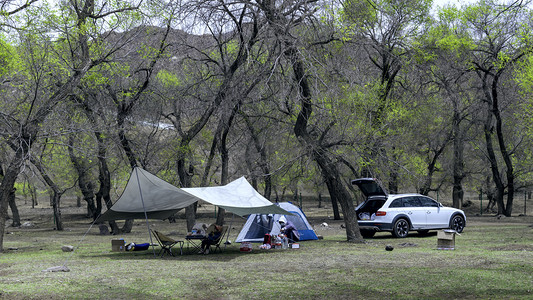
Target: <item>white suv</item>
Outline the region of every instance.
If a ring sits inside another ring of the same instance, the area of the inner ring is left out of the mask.
[[[452,229],[458,232],[462,232],[466,224],[466,217],[462,210],[444,206],[430,197],[419,194],[388,194],[374,178],[362,178],[360,179],[352,180],[352,184],[357,185],[366,197],[365,201],[356,207],[356,212],[361,233],[365,237],[372,237],[378,231],[391,231],[394,237],[402,238],[407,237],[409,231],[413,230],[425,235],[429,230],[444,229]]]

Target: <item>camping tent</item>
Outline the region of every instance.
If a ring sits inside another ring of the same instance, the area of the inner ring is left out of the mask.
[[[289,202],[278,203],[279,207],[291,213],[292,214],[287,214],[283,213],[279,214],[251,214],[248,218],[237,238],[235,242],[263,242],[264,235],[268,233],[275,235],[279,234],[280,230],[280,226],[278,221],[281,216],[285,215],[286,219],[292,222],[295,226],[300,234],[300,240],[317,240],[318,238],[312,227],[307,220],[306,216],[300,208]]]
[[[238,215],[242,216],[254,213],[265,213],[269,214],[288,213],[262,196],[242,177],[224,186],[196,188],[178,188],[137,166],[132,172],[123,193],[113,206],[98,218],[97,222],[113,220],[146,218],[155,219],[165,219],[171,216],[181,209],[186,207],[197,201],[202,200],[225,209]]]

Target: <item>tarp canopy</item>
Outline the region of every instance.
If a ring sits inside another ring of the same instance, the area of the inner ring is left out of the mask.
[[[166,219],[182,209],[200,200],[204,201],[223,208],[238,215],[243,216],[254,213],[273,214],[291,214],[275,205],[260,194],[242,177],[224,186],[193,188],[179,188],[136,166],[131,174],[125,189],[120,197],[113,206],[98,218],[98,222],[114,220],[147,218],[152,219]]]

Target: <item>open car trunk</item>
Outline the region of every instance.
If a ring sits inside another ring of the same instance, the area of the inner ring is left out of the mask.
[[[387,192],[382,186],[378,180],[374,178],[361,178],[352,180],[352,184],[358,186],[361,192],[365,195],[366,199],[361,205],[356,208],[356,212],[358,220],[372,220],[375,218],[375,214],[385,203],[387,199]]]
[[[363,203],[356,209],[357,219],[360,220],[373,220],[375,217],[375,213],[384,205],[386,201],[386,197],[373,197],[370,199],[368,199]]]

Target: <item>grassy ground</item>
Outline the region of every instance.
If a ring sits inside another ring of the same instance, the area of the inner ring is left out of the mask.
[[[350,244],[345,242],[345,233],[341,226],[342,222],[329,220],[327,209],[307,208],[307,213],[318,234],[324,236],[323,240],[301,242],[301,249],[275,250],[260,250],[256,247],[251,253],[240,253],[236,244],[227,247],[223,253],[204,255],[193,254],[174,257],[154,258],[153,251],[119,253],[111,251],[111,236],[101,236],[97,227],[89,228],[89,221],[83,217],[83,209],[72,207],[63,208],[66,229],[62,232],[54,231],[49,207],[30,209],[22,207],[21,215],[35,224],[30,228],[8,228],[4,241],[5,252],[0,254],[0,299],[268,299],[272,298],[321,299],[533,299],[533,217],[517,217],[502,219],[491,217],[469,217],[464,234],[456,237],[456,250],[436,250],[437,239],[435,231],[423,237],[414,233],[404,239],[393,239],[389,233],[379,233],[364,244]],[[150,226],[178,238],[185,236],[184,220],[172,224],[162,221],[149,220]],[[137,220],[131,234],[117,236],[129,242],[149,242],[145,221]],[[236,217],[231,224],[230,240],[234,240],[245,220]],[[202,221],[209,223],[213,221],[212,208],[204,206],[200,209]],[[46,269],[65,264],[71,272],[41,272]],[[63,244],[77,247],[75,252],[67,253],[60,251]],[[385,251],[385,245],[393,245],[394,251]]]

